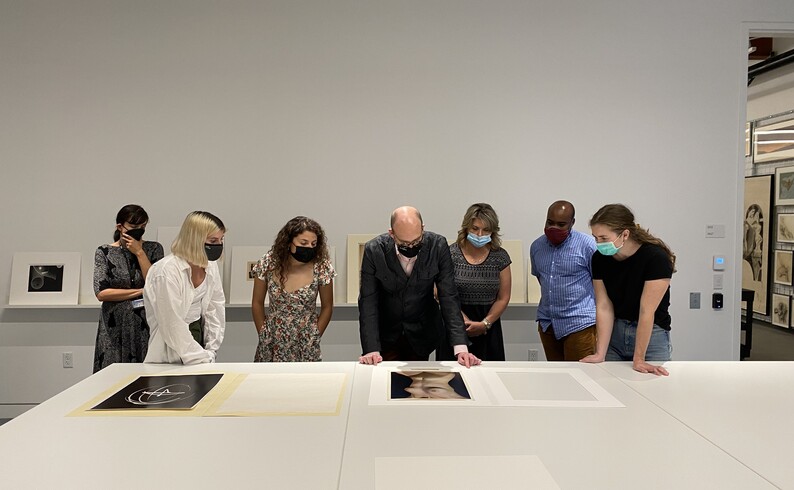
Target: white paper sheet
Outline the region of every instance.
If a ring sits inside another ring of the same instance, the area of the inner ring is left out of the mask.
[[[343,373],[271,373],[269,374],[248,374],[225,400],[211,410],[211,415],[250,416],[283,415],[339,415],[347,374]]]

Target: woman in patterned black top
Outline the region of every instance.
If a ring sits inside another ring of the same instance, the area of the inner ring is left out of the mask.
[[[99,246],[96,252],[93,284],[97,299],[102,302],[102,310],[97,333],[94,362],[94,373],[115,362],[143,362],[148,348],[149,330],[144,311],[142,295],[145,278],[151,265],[164,256],[163,246],[156,242],[141,241],[149,218],[143,207],[131,204],[123,207],[117,214],[113,244]]]
[[[505,352],[500,317],[506,308],[511,296],[511,260],[508,253],[501,247],[498,216],[490,204],[478,203],[470,206],[464,216],[456,242],[450,248],[462,313],[471,345],[469,351],[484,361],[505,361]],[[455,360],[448,342],[442,342],[437,355],[438,360]]]

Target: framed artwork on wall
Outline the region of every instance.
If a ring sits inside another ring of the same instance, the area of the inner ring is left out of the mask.
[[[29,252],[25,253],[15,253],[13,259],[9,305],[78,305],[78,299],[81,257],[79,253],[73,252]]]
[[[792,259],[794,256],[794,252],[785,250],[775,250],[774,273],[773,283],[790,286],[792,285]]]
[[[747,121],[745,131],[745,157],[750,157],[752,154],[752,130],[753,124]]]
[[[265,244],[260,246],[234,246],[231,250],[232,254],[231,259],[231,273],[229,286],[228,303],[231,305],[244,304],[250,304],[252,299],[254,277],[251,270],[267,251],[271,248]]]
[[[511,260],[511,296],[510,303],[526,303],[527,293],[527,286],[523,268],[524,266],[523,242],[520,240],[503,240],[502,245],[509,255]]]
[[[769,249],[770,241],[772,175],[745,178],[743,237],[742,288],[755,291],[754,312],[764,315],[768,314]]]
[[[775,169],[775,206],[794,205],[794,167],[780,167]]]
[[[790,316],[791,296],[774,293],[772,296],[772,324],[778,326],[786,328],[790,328]]]
[[[764,163],[789,159],[794,159],[794,113],[790,113],[777,119],[777,121],[767,124],[763,122],[756,122],[752,132],[753,142],[753,163]]]
[[[357,303],[359,291],[361,266],[363,258],[364,246],[370,240],[378,236],[378,234],[352,234],[348,235],[347,244],[347,303]]]
[[[779,243],[794,243],[794,213],[777,213],[776,242]]]

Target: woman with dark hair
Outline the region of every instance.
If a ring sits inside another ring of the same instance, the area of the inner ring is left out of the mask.
[[[669,361],[671,357],[669,301],[670,295],[669,289],[671,277],[675,270],[675,256],[666,244],[635,223],[633,214],[629,208],[621,204],[608,204],[598,210],[590,221],[591,232],[595,239],[597,248],[592,259],[593,282],[596,302],[596,317],[597,343],[596,354],[585,357],[583,362],[620,361],[633,361],[633,367],[636,371],[661,375],[669,374],[662,366],[651,365],[646,361]]]
[[[93,283],[95,294],[98,300],[103,302],[96,340],[94,362],[94,373],[115,362],[143,362],[147,351],[149,336],[149,329],[143,309],[143,287],[151,265],[164,257],[163,247],[157,242],[141,240],[150,217],[141,206],[131,204],[123,207],[117,214],[113,243],[101,246],[96,250]]]
[[[468,208],[463,218],[456,242],[449,246],[454,269],[454,276],[467,335],[471,344],[468,351],[484,361],[504,361],[506,356],[500,318],[507,306],[511,296],[511,259],[506,250],[502,248],[498,216],[491,205],[484,203],[475,203]],[[444,340],[439,345],[436,360],[454,360],[455,356],[448,341]]]
[[[171,247],[171,253],[151,268],[144,292],[147,319],[152,329],[145,363],[195,364],[215,362],[225,331],[225,298],[222,286],[222,277],[217,262],[222,257],[226,228],[220,218],[206,211],[194,211],[187,215]]]
[[[321,360],[320,339],[330,321],[333,309],[333,278],[336,274],[329,258],[325,233],[318,223],[306,217],[298,216],[289,221],[279,232],[272,247],[259,261],[253,270],[255,276],[252,300],[252,314],[259,339],[254,362],[300,362]],[[270,300],[270,312],[266,315],[264,301],[267,295]],[[321,312],[317,315],[316,302],[318,291],[321,303]]]

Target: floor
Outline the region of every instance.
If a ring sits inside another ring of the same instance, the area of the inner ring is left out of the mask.
[[[753,325],[753,341],[750,356],[746,361],[794,361],[794,330],[776,327],[764,322],[755,321]]]

